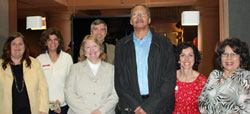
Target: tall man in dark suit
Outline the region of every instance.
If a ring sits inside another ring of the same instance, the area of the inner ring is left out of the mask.
[[[150,13],[149,8],[145,5],[140,4],[134,6],[131,10],[131,14],[130,23],[134,29],[133,33],[125,37],[118,42],[116,46],[115,55],[115,86],[117,93],[119,97],[119,106],[122,113],[129,114],[172,114],[174,109],[175,101],[175,96],[174,92],[176,83],[176,76],[175,59],[171,42],[168,38],[164,37],[149,29],[149,25],[151,21]]]

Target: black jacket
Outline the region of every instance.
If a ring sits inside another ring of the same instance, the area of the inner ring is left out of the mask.
[[[143,102],[140,94],[137,75],[137,67],[136,62],[135,49],[133,39],[133,33],[126,37],[122,39],[117,43],[115,51],[115,88],[119,97],[119,106],[122,110],[131,111],[132,114],[136,107],[141,106],[147,114],[172,114],[174,109],[175,101],[175,94],[176,76],[175,57],[173,51],[172,45],[168,38],[162,36],[158,34],[151,30],[152,34],[152,40],[149,53],[148,60],[148,72],[149,96],[147,100]]]

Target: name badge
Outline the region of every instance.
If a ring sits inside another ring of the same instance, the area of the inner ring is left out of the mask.
[[[46,70],[44,69],[48,69],[52,66],[49,64],[44,64],[46,65],[42,65],[42,69]]]

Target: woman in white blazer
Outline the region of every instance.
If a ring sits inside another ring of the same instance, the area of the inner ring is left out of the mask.
[[[70,73],[67,80],[66,84],[65,91],[66,100],[69,106],[68,114],[115,114],[115,107],[118,101],[118,97],[115,90],[114,85],[114,68],[111,64],[104,62],[106,56],[103,50],[104,49],[102,43],[93,35],[87,35],[82,42],[80,52],[79,62],[71,66]]]

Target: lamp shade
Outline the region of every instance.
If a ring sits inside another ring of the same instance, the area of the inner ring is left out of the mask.
[[[183,11],[182,14],[181,21],[183,26],[194,26],[199,25],[199,18],[200,12],[198,11]]]
[[[39,28],[43,27],[42,26],[42,17],[40,16],[30,16],[26,17],[26,29]]]

